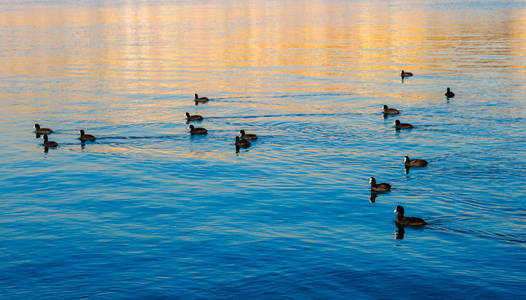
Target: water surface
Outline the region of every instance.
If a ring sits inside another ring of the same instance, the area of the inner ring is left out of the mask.
[[[525,296],[526,229],[525,225],[526,117],[526,4],[521,1],[264,1],[102,1],[3,1],[0,5],[0,127],[2,131],[0,181],[0,295],[7,299],[52,298],[518,298]],[[424,218],[431,224],[421,229],[395,227],[393,209],[403,204],[407,214]],[[35,121],[56,131],[49,137],[61,145],[47,152],[31,130]],[[183,113],[202,114],[206,120],[197,124],[210,130],[207,136],[189,136]],[[241,128],[260,137],[248,150],[235,151],[234,138]],[[393,191],[371,199],[368,182],[370,176],[393,185]],[[428,159],[429,167],[404,172],[403,156]],[[401,116],[384,118],[380,112],[384,103],[402,110]],[[97,142],[81,145],[78,139],[79,128],[97,136]],[[395,118],[414,124],[414,130],[396,132],[392,125]],[[192,101],[194,92],[211,98],[211,102],[197,106]],[[416,75],[401,83],[399,71],[411,71]],[[445,87],[451,87],[457,97],[446,100]]]

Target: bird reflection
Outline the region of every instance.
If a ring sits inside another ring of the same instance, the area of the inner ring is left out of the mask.
[[[396,224],[397,228],[395,231],[395,239],[400,239],[400,240],[404,239],[405,231],[405,229],[403,225]]]
[[[41,133],[40,135],[37,131],[35,134],[35,138],[37,139],[41,137]]]
[[[48,153],[49,149],[48,145],[47,147],[46,145],[44,148],[44,153]]]
[[[409,166],[405,166],[404,169],[405,167],[405,174],[409,174],[410,168]]]
[[[371,190],[370,199],[370,203],[374,203],[376,200],[378,193],[372,192]]]

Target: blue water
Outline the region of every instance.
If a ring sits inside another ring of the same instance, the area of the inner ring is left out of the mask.
[[[364,298],[368,299],[435,298],[526,298],[526,176],[526,72],[526,3],[522,1],[341,1],[114,1],[79,1],[3,1],[0,5],[0,194],[0,296],[5,299],[58,298],[162,298]],[[393,210],[398,205],[404,205],[407,215],[422,217],[430,224],[422,228],[396,228]],[[33,123],[56,130],[50,137],[60,146],[45,153],[41,138],[35,138]],[[190,136],[184,112],[203,114],[205,120],[194,125],[209,129],[208,136]],[[233,140],[241,128],[260,137],[250,148],[236,153]],[[370,176],[393,185],[393,191],[371,198],[368,181]],[[429,167],[404,172],[403,155],[429,160]],[[384,118],[381,113],[383,103],[401,110],[400,116]],[[413,130],[396,132],[392,122],[398,118],[415,126]],[[97,136],[96,142],[80,145],[78,129]],[[194,106],[193,93],[212,98],[207,104]],[[401,83],[399,71],[411,71],[416,75]],[[446,100],[445,87],[451,87],[457,97]]]

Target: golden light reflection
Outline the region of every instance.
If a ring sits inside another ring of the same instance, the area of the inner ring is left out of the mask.
[[[158,95],[164,97],[192,94],[197,91],[210,95],[254,95],[277,90],[284,94],[298,92],[363,91],[367,81],[380,81],[398,72],[402,66],[411,66],[412,71],[435,71],[452,69],[455,64],[474,69],[490,65],[493,55],[508,55],[518,61],[525,55],[525,12],[516,12],[490,23],[484,14],[465,19],[460,11],[445,15],[430,10],[373,4],[369,2],[319,1],[268,2],[264,1],[225,1],[227,2],[185,3],[173,5],[129,4],[111,7],[55,6],[36,6],[31,9],[17,9],[0,12],[0,25],[7,29],[2,34],[2,51],[9,61],[1,64],[9,76],[24,76],[28,87],[51,93],[75,94],[81,91],[95,91],[95,95],[83,94],[87,101],[99,101],[102,93],[106,99],[123,95]],[[458,54],[471,51],[486,55],[481,62],[460,59]],[[497,42],[491,45],[484,44],[488,36]],[[518,41],[510,45],[497,43],[508,40]],[[340,79],[320,82],[320,78]],[[378,96],[387,96],[389,92],[379,92]],[[35,92],[27,91],[27,98]],[[361,81],[353,80],[358,75]],[[518,68],[512,64],[509,69]],[[249,103],[256,107],[261,104]]]

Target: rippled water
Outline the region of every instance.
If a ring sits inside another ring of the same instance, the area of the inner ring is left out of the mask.
[[[520,298],[525,296],[526,254],[525,194],[526,148],[526,3],[521,1],[272,1],[118,1],[107,4],[100,0],[78,1],[4,1],[0,3],[0,162],[0,294],[5,298],[372,298]],[[407,214],[427,219],[429,226],[402,230],[395,227],[393,209],[403,204]],[[56,131],[49,138],[61,144],[47,153],[32,131],[35,121]],[[203,114],[208,136],[189,136],[184,112]],[[235,151],[234,138],[241,128],[260,137],[248,150]],[[394,191],[371,198],[368,182],[370,176],[392,184]],[[404,173],[403,156],[428,159],[429,167]],[[77,137],[79,128],[97,136],[97,142],[81,145]],[[380,112],[384,103],[402,110],[401,116],[384,118]],[[392,122],[397,118],[415,125],[414,130],[395,132]],[[194,106],[193,93],[211,97],[210,103]],[[402,69],[416,74],[402,83],[399,75]],[[457,96],[447,101],[444,88],[451,87]]]

